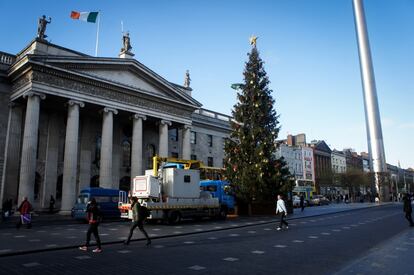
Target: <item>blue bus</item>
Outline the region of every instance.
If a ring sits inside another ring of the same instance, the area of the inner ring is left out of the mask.
[[[88,202],[93,198],[96,200],[104,218],[120,218],[120,212],[118,208],[119,194],[119,189],[108,189],[96,187],[89,187],[91,188],[86,188],[80,191],[80,193],[76,200],[75,204],[71,212],[73,218],[80,220],[87,220],[86,210]]]

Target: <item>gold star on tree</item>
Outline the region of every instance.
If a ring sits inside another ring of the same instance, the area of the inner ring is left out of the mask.
[[[252,35],[249,40],[250,40],[250,45],[253,45],[251,46],[256,47],[256,42],[258,38],[257,36]]]

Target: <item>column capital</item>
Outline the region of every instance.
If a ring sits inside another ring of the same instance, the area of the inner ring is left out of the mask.
[[[43,100],[47,97],[46,96],[45,94],[32,91],[27,91],[29,92],[25,92],[23,95],[23,98],[35,96],[41,97],[39,98]]]
[[[172,124],[172,122],[171,121],[165,120],[164,121],[163,119],[159,121],[160,125],[166,125],[171,126]]]
[[[69,100],[67,104],[70,106],[77,105],[79,105],[82,109],[85,105],[84,102],[79,101],[75,100],[71,100],[73,99]]]
[[[147,116],[142,114],[141,114],[136,113],[132,115],[131,118],[132,119],[141,119],[145,121],[147,118]]]
[[[192,129],[192,125],[190,124],[184,124],[182,128],[185,130],[191,130]]]
[[[106,106],[103,110],[103,112],[107,112],[105,113],[111,112],[116,115],[118,114],[118,110],[113,108],[107,107]]]

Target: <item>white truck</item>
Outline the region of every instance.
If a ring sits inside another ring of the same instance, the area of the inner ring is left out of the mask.
[[[225,218],[228,210],[221,206],[218,198],[213,198],[210,192],[204,191],[200,191],[200,171],[196,169],[186,169],[177,165],[167,166],[158,169],[158,176],[154,176],[153,170],[147,170],[145,175],[134,177],[130,193],[130,197],[137,197],[141,203],[149,209],[151,213],[148,219],[166,221],[171,224],[179,223],[184,218],[193,218],[212,217]],[[132,213],[126,192],[121,190],[119,206],[122,218],[132,218]]]

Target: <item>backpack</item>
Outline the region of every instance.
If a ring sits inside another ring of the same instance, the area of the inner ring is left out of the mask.
[[[146,206],[142,206],[142,204],[139,209],[139,214],[138,212],[139,216],[142,216],[140,217],[145,218],[149,217],[151,212],[150,211]]]

